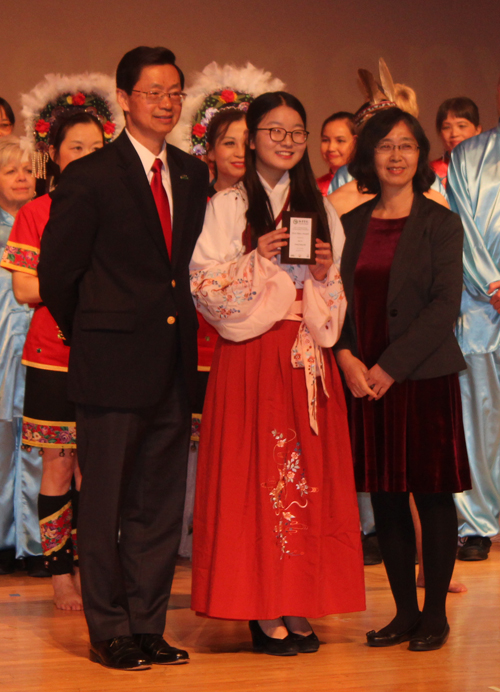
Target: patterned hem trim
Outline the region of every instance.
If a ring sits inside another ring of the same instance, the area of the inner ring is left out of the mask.
[[[68,366],[59,366],[43,364],[22,359],[22,363],[23,365],[39,369],[46,370],[62,372],[68,372]]]
[[[39,259],[40,249],[32,246],[17,243],[7,242],[4,252],[4,257],[6,258],[2,263],[3,266],[10,265],[8,268],[12,267],[14,270],[18,270],[36,274],[36,271]]]
[[[71,536],[72,506],[71,500],[61,508],[51,515],[45,517],[39,521],[43,554],[46,557],[59,550],[66,544]]]
[[[193,413],[192,416],[191,435],[190,440],[193,442],[199,442],[200,438],[200,429],[201,425],[202,415],[197,413]]]
[[[33,447],[56,448],[76,448],[76,422],[58,421],[44,421],[23,417],[22,436],[22,443],[27,446]]]
[[[198,372],[210,372],[211,368],[211,366],[206,366],[198,365],[197,368]]]

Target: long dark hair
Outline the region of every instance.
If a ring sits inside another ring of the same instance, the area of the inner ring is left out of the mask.
[[[398,108],[393,107],[377,113],[367,121],[358,137],[355,154],[351,162],[348,166],[348,170],[357,182],[358,191],[376,194],[380,193],[381,188],[375,165],[375,147],[400,122],[405,123],[415,138],[419,149],[417,168],[413,181],[413,189],[417,192],[426,192],[435,180],[435,174],[429,166],[429,160],[430,144],[420,123],[414,116]]]
[[[290,207],[292,211],[317,212],[318,216],[317,236],[325,242],[330,242],[328,220],[322,196],[317,187],[306,148],[300,161],[289,171],[290,179]],[[247,220],[251,228],[252,236],[252,246],[256,246],[259,237],[275,229],[275,221],[270,201],[260,181],[256,167],[256,152],[247,144],[245,154],[245,163],[246,169],[243,179],[248,198]],[[288,106],[299,114],[306,129],[307,123],[305,109],[297,98],[286,92],[279,91],[266,93],[259,96],[251,103],[247,112],[248,143],[255,141],[256,132],[263,117],[272,110],[283,105]]]

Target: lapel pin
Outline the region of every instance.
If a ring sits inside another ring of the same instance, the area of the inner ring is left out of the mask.
[[[181,180],[189,180],[189,176],[185,174],[182,174],[180,177]]]

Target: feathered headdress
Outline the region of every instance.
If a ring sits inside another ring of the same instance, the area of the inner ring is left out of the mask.
[[[115,80],[110,76],[99,73],[84,73],[75,75],[49,74],[28,93],[21,96],[22,109],[21,114],[25,121],[25,136],[21,138],[22,146],[33,151],[33,173],[38,178],[46,178],[46,166],[49,156],[49,135],[54,124],[62,114],[77,112],[87,112],[99,120],[103,126],[105,142],[111,142],[125,125],[123,113],[117,102]]]
[[[259,95],[266,92],[283,90],[285,86],[281,80],[272,77],[270,73],[255,67],[249,62],[242,68],[230,65],[219,66],[216,62],[212,62],[196,75],[192,84],[186,89],[187,95],[183,105],[181,117],[177,125],[167,137],[168,141],[189,153],[200,155],[206,154],[206,131],[212,117],[222,108],[231,107],[246,111],[250,102]]]
[[[377,112],[392,107],[396,107],[394,84],[390,73],[384,60],[380,57],[379,64],[380,79],[382,86],[377,82],[370,71],[363,69],[358,69],[358,85],[364,97],[367,104],[355,114],[355,125],[358,129],[366,120]]]

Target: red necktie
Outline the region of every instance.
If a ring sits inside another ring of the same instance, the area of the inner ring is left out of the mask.
[[[156,158],[151,170],[153,171],[153,177],[151,183],[151,188],[156,205],[162,228],[169,256],[171,258],[172,242],[172,230],[170,206],[167,194],[163,185],[161,171],[163,166],[161,159]]]

